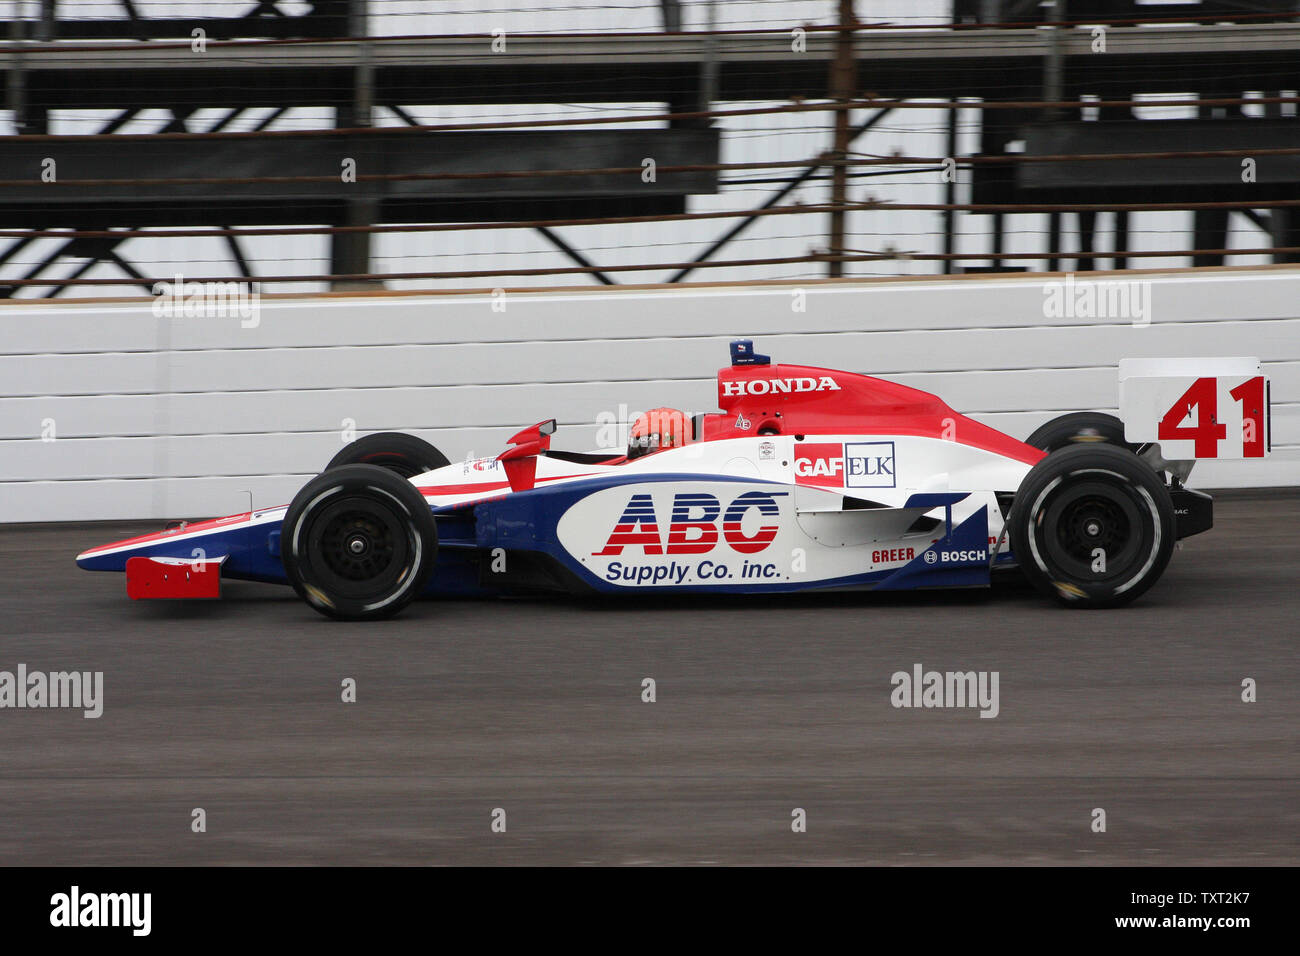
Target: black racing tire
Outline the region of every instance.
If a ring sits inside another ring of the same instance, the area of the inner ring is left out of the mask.
[[[1123,423],[1118,417],[1109,414],[1089,411],[1065,414],[1049,421],[1038,428],[1025,440],[1026,444],[1048,452],[1075,445],[1111,444],[1136,451],[1138,446],[1125,441]]]
[[[1175,516],[1168,489],[1158,475],[1131,451],[1108,444],[1083,444],[1055,450],[1031,469],[1016,493],[1009,515],[1011,549],[1021,570],[1034,586],[1067,606],[1083,608],[1115,607],[1127,604],[1146,592],[1166,570],[1176,538]]]
[[[446,466],[450,461],[435,446],[416,436],[398,432],[383,432],[365,436],[350,443],[337,453],[326,466],[325,471],[343,466],[355,464],[368,464],[383,467],[407,479],[422,473]]]
[[[358,464],[329,469],[306,484],[295,496],[286,513],[281,530],[281,559],[291,585],[312,608],[331,618],[355,621],[381,619],[395,614],[420,595],[434,568],[438,543],[435,519],[421,492],[405,478],[377,465]]]

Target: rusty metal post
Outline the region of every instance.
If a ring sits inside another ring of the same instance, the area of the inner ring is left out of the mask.
[[[358,44],[360,56],[354,71],[351,98],[336,110],[336,127],[372,127],[374,104],[374,63],[369,31],[369,0],[350,0],[348,11],[348,33]],[[371,234],[363,232],[333,234],[330,245],[332,274],[361,275],[374,273]],[[343,225],[356,227],[374,224],[379,218],[379,201],[372,195],[367,195],[374,187],[357,182],[354,188],[363,194],[345,199]],[[336,280],[331,282],[331,288],[337,290],[374,288],[383,284],[378,280]]]
[[[1043,100],[1050,103],[1060,102],[1064,96],[1063,32],[1067,27],[1060,25],[1067,20],[1067,0],[1054,0],[1051,13],[1052,19],[1058,24],[1050,27],[1049,44],[1043,67]],[[1054,212],[1049,215],[1048,238],[1048,270],[1054,272],[1059,271],[1061,263],[1060,253],[1062,225],[1061,213]],[[1063,114],[1061,109],[1056,107],[1045,107],[1042,116],[1044,124],[1060,120]]]
[[[851,118],[847,109],[839,109],[834,114],[834,139],[832,153],[831,201],[833,208],[830,214],[828,251],[832,257],[842,255],[845,248],[846,213],[842,207],[846,203],[848,171],[846,163],[850,140]],[[840,105],[853,99],[857,84],[856,63],[854,56],[854,34],[852,29],[856,24],[852,0],[839,0],[839,30],[829,81],[831,99]],[[832,277],[841,277],[844,273],[844,263],[833,258],[828,263],[828,274]]]

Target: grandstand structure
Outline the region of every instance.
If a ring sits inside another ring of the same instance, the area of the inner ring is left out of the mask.
[[[504,8],[359,0],[217,3],[206,17],[187,5],[108,0],[10,2],[0,45],[7,125],[0,136],[0,296],[24,298],[146,292],[171,277],[254,280],[266,292],[351,288],[444,288],[1074,269],[1300,262],[1300,7],[1292,0],[1149,3],[1138,0],[935,0],[925,3],[632,0]]]

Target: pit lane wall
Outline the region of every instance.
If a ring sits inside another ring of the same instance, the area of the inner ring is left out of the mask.
[[[978,278],[867,280],[797,284],[426,295],[352,295],[261,299],[253,316],[170,317],[155,315],[155,302],[11,302],[0,307],[0,522],[204,517],[285,503],[349,438],[381,430],[408,430],[438,445],[452,459],[495,454],[515,430],[543,418],[560,420],[554,447],[587,451],[614,436],[613,423],[650,406],[669,405],[693,411],[716,409],[714,375],[728,360],[727,341],[750,336],[773,360],[871,373],[937,393],[955,408],[1019,438],[1062,411],[1117,407],[1117,363],[1124,357],[1258,355],[1272,379],[1273,457],[1263,462],[1200,462],[1189,483],[1202,488],[1300,485],[1300,268],[1265,268],[1081,275]],[[1110,282],[1131,283],[1126,315],[1112,314],[1118,301]],[[1097,283],[1089,306],[1085,283]]]

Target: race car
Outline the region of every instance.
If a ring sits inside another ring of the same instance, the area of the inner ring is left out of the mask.
[[[521,430],[498,456],[453,462],[418,436],[389,432],[364,436],[342,449],[287,505],[191,524],[86,550],[76,560],[84,570],[124,571],[130,598],[218,598],[223,578],[290,584],[313,609],[336,619],[367,620],[391,616],[420,596],[472,596],[544,591],[643,595],[664,592],[764,593],[840,589],[986,588],[997,570],[1015,567],[1043,592],[1073,608],[1115,607],[1135,600],[1160,579],[1177,540],[1211,528],[1212,500],[1183,484],[1196,458],[1263,458],[1268,452],[1268,386],[1257,359],[1127,360],[1120,365],[1120,417],[1086,411],[1060,416],[1021,441],[958,413],[933,394],[863,374],[773,362],[740,339],[717,377],[718,412],[695,414],[660,408],[637,418],[625,448],[572,453],[551,448],[554,419]]]

